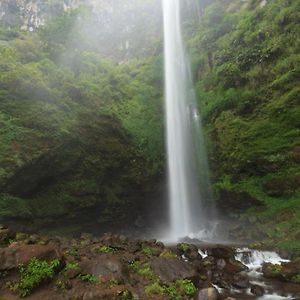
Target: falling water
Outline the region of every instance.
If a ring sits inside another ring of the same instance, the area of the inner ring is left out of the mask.
[[[168,162],[169,192],[170,214],[170,225],[171,229],[168,235],[174,240],[192,233],[204,231],[207,225],[207,217],[203,210],[203,201],[210,198],[210,187],[207,162],[207,156],[204,147],[200,116],[197,108],[189,64],[184,48],[181,30],[180,9],[180,0],[163,0],[164,24],[165,54],[165,85],[167,146]]]

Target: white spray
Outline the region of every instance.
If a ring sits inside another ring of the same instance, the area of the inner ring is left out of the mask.
[[[207,160],[203,139],[200,115],[197,108],[189,64],[187,58],[183,44],[181,29],[180,10],[180,0],[163,0],[164,24],[165,56],[165,84],[166,138],[168,161],[168,167],[170,215],[170,232],[167,234],[169,239],[177,240],[179,238],[199,231],[203,231],[207,226],[207,221],[208,217],[203,213],[202,201],[211,197]]]

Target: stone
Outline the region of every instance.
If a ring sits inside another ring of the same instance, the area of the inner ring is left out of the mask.
[[[189,245],[189,249],[188,250],[185,254],[186,258],[191,261],[198,260],[202,260],[202,258],[198,251],[198,248],[194,245]]]
[[[219,298],[219,293],[216,288],[212,287],[207,288],[203,289],[202,289],[199,291],[196,299],[199,300],[218,300]]]
[[[233,249],[226,247],[217,247],[219,248],[214,248],[208,249],[208,255],[219,259],[221,258],[225,259],[234,258],[234,253]]]
[[[249,280],[250,279],[245,276],[237,275],[235,275],[233,279],[235,280],[233,281],[232,286],[234,286],[236,288],[240,289],[244,289],[248,288],[250,284]]]
[[[9,229],[4,227],[5,226],[1,226],[0,231],[0,244],[5,244],[9,242],[9,240],[14,238],[15,236],[13,232]]]
[[[65,270],[65,275],[68,279],[72,279],[76,277],[81,273],[81,269],[79,268],[77,269],[70,269],[66,271]]]
[[[91,274],[98,277],[99,276],[112,277],[116,279],[121,279],[125,280],[128,278],[129,272],[129,271],[126,265],[122,263],[121,259],[118,258],[111,254],[103,254],[93,259],[84,261],[80,263],[81,271],[82,269],[82,274]]]
[[[51,261],[55,259],[62,260],[62,256],[61,252],[57,249],[50,246],[38,245],[19,245],[17,244],[10,247],[0,249],[0,271],[6,270],[10,270],[16,268],[21,264],[27,264],[32,258],[36,258],[40,260]]]
[[[262,267],[262,272],[265,278],[271,278],[282,279],[282,267],[281,265],[277,265],[269,263],[264,263]]]
[[[298,260],[294,261],[292,261],[287,263],[283,263],[281,266],[281,274],[283,278],[289,281],[292,277],[299,274],[300,272],[300,261]]]
[[[263,287],[259,285],[253,284],[251,286],[251,290],[250,290],[252,294],[253,294],[260,297],[261,296],[263,296],[265,292]]]
[[[164,282],[172,282],[178,279],[188,279],[193,281],[196,282],[198,278],[198,276],[197,272],[193,266],[189,263],[182,260],[175,258],[159,257],[152,260],[151,265],[152,268],[154,273]]]
[[[237,261],[233,259],[229,259],[229,260],[226,264],[223,269],[225,273],[231,274],[240,273],[238,272],[244,271],[248,269],[248,267],[244,265],[244,264],[239,261]]]

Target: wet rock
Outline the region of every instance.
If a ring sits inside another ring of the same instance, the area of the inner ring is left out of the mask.
[[[0,271],[4,270],[8,270],[16,268],[21,264],[27,264],[32,258],[36,258],[41,260],[50,261],[56,259],[62,260],[62,256],[61,252],[57,249],[50,246],[38,245],[14,245],[7,248],[0,249]]]
[[[17,234],[16,232],[15,240],[18,241],[23,241],[29,238],[29,234],[24,233],[20,232],[18,232]]]
[[[141,243],[137,241],[136,241],[129,243],[129,245],[127,246],[127,250],[131,253],[136,253],[140,251],[141,251],[142,247]]]
[[[221,281],[218,281],[218,286],[221,288],[223,288],[227,290],[230,290],[231,286],[230,285],[227,281],[223,280],[219,280]]]
[[[283,275],[285,278],[289,278],[296,275],[300,272],[300,262],[299,260],[295,260],[297,261],[294,261],[282,264],[282,271]]]
[[[202,258],[198,251],[198,248],[194,245],[190,245],[189,251],[187,251],[186,255],[185,253],[186,258],[191,261],[198,260],[202,260]]]
[[[198,247],[192,244],[180,243],[176,245],[178,255],[184,255],[188,260],[193,261],[197,260],[201,260],[202,258],[198,251]]]
[[[249,278],[245,276],[239,275],[235,275],[233,279],[234,279],[233,283],[231,284],[236,288],[241,289],[245,289],[249,287],[250,283],[249,282]]]
[[[217,268],[221,270],[223,270],[224,269],[226,265],[226,261],[223,259],[218,259],[217,262]]]
[[[251,286],[251,293],[257,296],[259,296],[259,297],[264,295],[264,288],[262,286],[253,284]]]
[[[0,244],[4,244],[9,242],[9,240],[14,238],[15,236],[13,232],[9,229],[1,225],[0,226]]]
[[[82,270],[79,268],[77,269],[70,269],[66,271],[65,272],[65,277],[69,279],[72,279],[76,277],[80,274]]]
[[[196,299],[199,300],[218,300],[219,298],[219,294],[216,288],[212,287],[208,287],[210,288],[206,288],[199,291]]]
[[[214,248],[208,249],[208,255],[220,259],[225,259],[234,258],[234,253],[233,249],[225,247],[221,247],[217,248]]]
[[[244,271],[248,269],[248,267],[244,265],[244,264],[239,261],[233,260],[235,259],[230,259],[226,264],[224,267],[224,271],[229,274],[233,274],[238,273],[242,271]]]
[[[91,274],[98,277],[99,276],[112,277],[116,279],[125,280],[128,278],[129,271],[126,265],[122,263],[121,259],[110,254],[105,254],[90,260],[83,261],[80,265],[82,272],[82,274]]]
[[[264,277],[269,278],[273,278],[282,279],[282,267],[281,265],[277,265],[269,263],[264,263],[262,267],[262,272],[264,276]]]
[[[196,282],[198,278],[198,274],[193,266],[187,262],[175,258],[157,257],[159,258],[155,258],[151,263],[151,266],[155,274],[164,282],[172,282],[178,279],[178,278],[185,279],[189,279],[195,282]]]

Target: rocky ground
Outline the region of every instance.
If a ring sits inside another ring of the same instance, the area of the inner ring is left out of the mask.
[[[13,300],[25,297],[32,300],[49,299],[95,300],[106,299],[195,299],[199,300],[234,299],[255,299],[265,294],[264,288],[250,282],[246,266],[235,258],[235,250],[228,247],[216,246],[204,249],[192,244],[182,243],[169,247],[155,240],[131,240],[122,235],[106,234],[99,238],[85,233],[79,239],[69,239],[61,237],[51,237],[13,232],[9,229],[2,226],[0,230],[0,300]],[[296,259],[291,262],[280,265],[265,264],[262,271],[266,277],[289,285],[292,290],[300,293],[300,264],[300,260]],[[240,296],[232,298],[232,290],[238,291]]]

